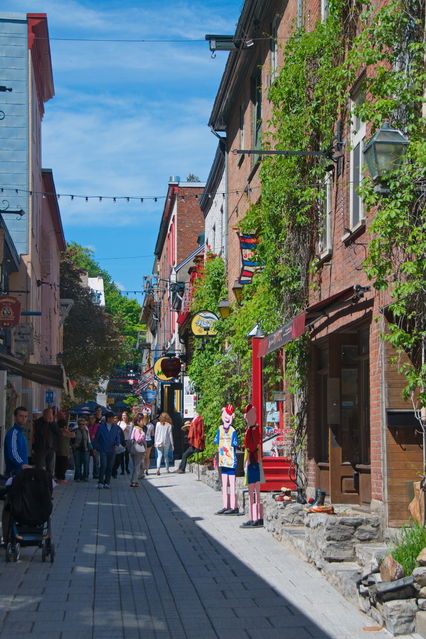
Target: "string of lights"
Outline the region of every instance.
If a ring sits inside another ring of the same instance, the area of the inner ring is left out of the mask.
[[[164,201],[176,197],[182,201],[193,199],[198,200],[205,195],[210,199],[212,199],[217,196],[242,195],[249,195],[252,191],[262,189],[260,185],[247,187],[236,190],[225,191],[220,191],[204,194],[176,194],[172,196],[164,195],[130,195],[126,196],[120,195],[102,195],[59,193],[16,188],[4,185],[0,189],[0,193],[14,193],[16,196],[22,194],[32,196],[38,195],[43,197],[47,197],[68,198],[72,201],[75,200],[84,200],[87,202],[95,200],[99,202],[107,201],[118,202],[125,202],[138,201],[143,204],[146,201],[155,201],[153,202]],[[320,182],[310,184],[293,184],[294,188],[324,188],[324,184]]]

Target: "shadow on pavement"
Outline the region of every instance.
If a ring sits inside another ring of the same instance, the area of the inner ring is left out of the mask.
[[[94,483],[63,486],[56,490],[53,535],[57,550],[55,564],[42,564],[40,551],[32,548],[24,549],[19,564],[6,564],[0,555],[0,638],[12,636],[57,639],[161,638],[234,639],[331,639],[329,635],[233,554],[227,546],[227,539],[217,540],[196,524],[203,517],[189,517],[148,480],[137,491],[118,480],[110,491],[97,490]]]

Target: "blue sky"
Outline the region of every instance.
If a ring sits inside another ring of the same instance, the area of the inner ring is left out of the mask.
[[[43,167],[52,169],[58,193],[113,196],[150,196],[165,195],[169,176],[178,175],[184,180],[189,173],[195,173],[203,181],[207,178],[216,148],[217,140],[206,126],[227,57],[227,52],[219,52],[213,60],[203,36],[207,33],[234,33],[243,0],[141,1],[114,0],[81,1],[73,0],[41,0],[37,1],[7,0],[2,11],[47,13],[48,19],[55,90],[55,98],[47,103],[43,125]],[[122,289],[141,290],[143,276],[152,272],[153,252],[164,201],[120,202],[60,198],[59,202],[67,241],[75,241],[94,250],[96,258]],[[144,39],[162,41],[158,43],[90,42],[83,39],[123,40]],[[167,42],[167,40],[201,40],[192,42]],[[81,40],[66,41],[59,38],[76,38]]]

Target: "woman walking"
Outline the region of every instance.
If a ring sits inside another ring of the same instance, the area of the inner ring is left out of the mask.
[[[150,460],[152,449],[154,445],[154,433],[155,429],[154,425],[151,420],[149,414],[145,414],[142,418],[143,427],[145,434],[145,443],[146,447],[145,460],[145,472],[147,476],[150,468]]]
[[[122,455],[120,461],[121,471],[121,475],[124,475],[124,470],[128,474],[130,474],[129,465],[129,457],[128,442],[130,438],[132,430],[133,424],[127,411],[123,411],[121,416],[121,420],[117,422],[123,432],[124,438],[124,445],[126,449]]]
[[[133,427],[128,440],[128,446],[130,455],[132,462],[132,473],[130,487],[138,487],[138,478],[144,478],[144,465],[146,448],[145,447],[145,434],[142,423],[140,422],[138,418],[135,418]]]
[[[89,452],[92,447],[86,419],[84,418],[78,418],[78,428],[75,432],[75,438],[73,444],[75,467],[74,481],[88,481],[89,471]]]
[[[157,475],[160,475],[160,470],[162,458],[164,456],[167,473],[169,471],[169,453],[170,447],[174,450],[172,430],[172,419],[167,413],[163,412],[160,416],[155,428],[155,432],[154,445],[157,450]]]

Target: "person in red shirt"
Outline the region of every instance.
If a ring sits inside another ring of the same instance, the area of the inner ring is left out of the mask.
[[[189,446],[183,454],[180,465],[176,472],[179,474],[185,473],[186,465],[188,458],[194,454],[203,451],[205,447],[205,442],[204,423],[202,418],[197,415],[190,423],[189,429],[187,437]]]

